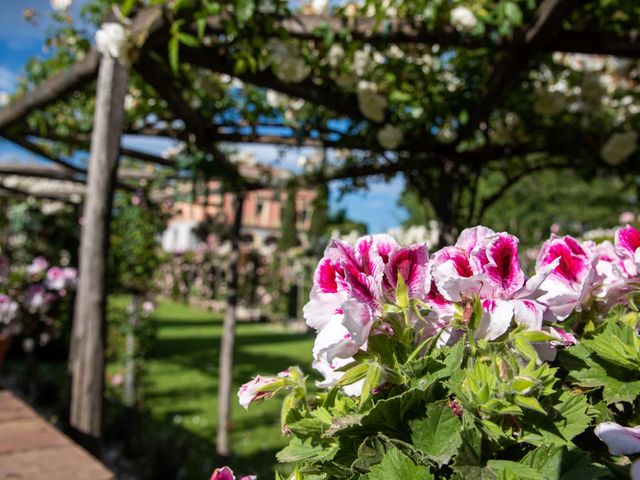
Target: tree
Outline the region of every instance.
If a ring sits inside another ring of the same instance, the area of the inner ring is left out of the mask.
[[[297,246],[300,242],[297,231],[296,189],[295,185],[292,184],[287,187],[286,198],[282,211],[281,224],[281,234],[278,242],[278,246],[281,251],[285,251],[290,248]]]

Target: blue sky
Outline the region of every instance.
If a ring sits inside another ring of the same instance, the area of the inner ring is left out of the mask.
[[[0,92],[12,92],[23,66],[29,57],[36,55],[44,55],[42,48],[45,33],[50,24],[48,18],[50,10],[49,0],[0,0],[2,5],[2,15],[0,15]],[[371,233],[383,231],[396,226],[406,217],[405,211],[397,206],[398,199],[404,187],[404,182],[399,176],[387,183],[381,180],[370,181],[369,190],[350,193],[340,197],[337,185],[332,185],[331,209],[345,208],[351,219],[366,222]],[[260,162],[271,163],[278,161],[279,166],[296,170],[296,159],[302,154],[308,153],[307,149],[289,148],[283,155],[279,155],[279,149],[262,145],[249,145],[241,148],[252,151]],[[8,142],[0,140],[0,162],[27,162],[42,160]],[[148,138],[124,138],[123,143],[129,146],[155,153],[159,153],[167,147],[167,141]],[[22,11],[28,7],[36,11],[36,25],[25,22],[22,17]],[[81,1],[76,0],[70,13],[77,19]]]

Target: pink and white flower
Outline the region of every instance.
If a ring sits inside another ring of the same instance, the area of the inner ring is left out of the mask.
[[[476,295],[480,296],[484,315],[477,332],[479,337],[491,340],[496,339],[507,331],[512,320],[534,331],[541,328],[544,307],[538,302],[540,283],[545,279],[544,275],[537,275],[526,282],[524,273],[520,266],[518,254],[518,238],[505,233],[496,233],[485,227],[480,226],[464,230],[460,236],[454,247],[446,247],[433,255],[432,274],[438,289],[446,300],[457,302],[472,298]]]
[[[571,236],[558,237],[553,234],[542,246],[536,265],[536,271],[542,271],[552,263],[557,261],[557,265],[541,285],[541,289],[546,293],[539,299],[548,309],[548,319],[560,321],[566,319],[574,310],[579,312],[588,301],[594,288],[598,285],[594,282],[596,271],[593,265],[593,255],[591,251],[595,247],[590,242],[581,244]]]
[[[46,271],[49,266],[48,261],[43,257],[39,256],[34,258],[32,262],[27,268],[27,274],[32,277],[38,276],[42,274]]]
[[[609,450],[612,455],[633,455],[640,454],[640,426],[632,427],[625,427],[613,422],[605,422],[598,425],[595,430],[596,435],[606,444]],[[640,480],[640,460],[635,460],[631,466],[631,476],[632,480]]]
[[[56,295],[50,292],[49,293],[43,284],[33,284],[28,287],[25,292],[24,305],[29,313],[34,314],[41,314],[46,313],[56,297]]]
[[[230,467],[226,466],[215,469],[210,478],[210,480],[236,480],[234,473]],[[240,480],[256,480],[258,476],[254,475],[247,475],[240,478]]]
[[[19,306],[16,302],[12,300],[9,296],[0,293],[0,324],[8,325],[17,318]]]
[[[258,402],[271,397],[287,385],[285,380],[289,375],[288,369],[287,371],[280,372],[277,377],[264,377],[259,375],[250,381],[242,385],[238,392],[238,397],[240,405],[246,410],[251,403]]]
[[[637,277],[640,273],[640,232],[630,225],[627,226],[618,230],[615,236],[615,247],[621,259],[625,275],[629,278]]]

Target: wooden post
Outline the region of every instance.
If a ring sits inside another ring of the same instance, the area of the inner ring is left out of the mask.
[[[106,272],[109,237],[109,229],[124,113],[124,98],[127,90],[128,70],[115,59],[105,55],[101,60],[97,84],[96,103],[90,154],[79,258],[79,281],[75,305],[72,335],[71,358],[72,380],[70,414],[70,424],[76,431],[78,440],[95,453],[99,453],[102,428],[104,373],[106,289]]]
[[[217,452],[221,457],[226,458],[230,456],[229,431],[231,412],[231,403],[232,393],[236,314],[238,282],[238,275],[240,255],[240,233],[242,222],[242,214],[244,202],[244,192],[237,192],[235,198],[235,213],[232,234],[232,250],[229,263],[230,267],[227,295],[227,308],[224,315],[223,330],[219,359],[218,417]]]

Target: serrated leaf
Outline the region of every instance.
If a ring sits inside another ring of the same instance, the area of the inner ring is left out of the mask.
[[[284,448],[276,454],[277,461],[284,463],[297,462],[305,460],[324,461],[331,459],[335,454],[337,450],[337,445],[325,446],[315,444],[314,445],[310,439],[304,441],[304,442],[297,438],[293,438],[288,446]]]
[[[524,408],[542,413],[546,413],[544,409],[535,397],[531,397],[522,395],[514,395],[514,402],[518,405]]]
[[[415,447],[424,453],[426,457],[436,462],[440,465],[444,465],[448,463],[456,452],[461,443],[460,431],[461,425],[460,419],[453,413],[452,409],[448,406],[448,402],[444,400],[427,405],[426,418],[414,420],[410,422],[412,440]]]
[[[607,474],[608,470],[597,464],[592,464],[590,457],[586,452],[579,450],[570,450],[564,446],[543,445],[528,453],[522,460],[521,463],[531,467],[542,474],[546,479],[573,480],[597,479]]]
[[[417,466],[411,459],[395,447],[386,453],[381,463],[372,467],[365,478],[369,480],[414,479],[429,480],[434,478],[427,467],[421,466]]]
[[[487,464],[487,468],[495,473],[500,480],[546,480],[542,474],[530,467],[521,463],[504,460],[490,460]]]

